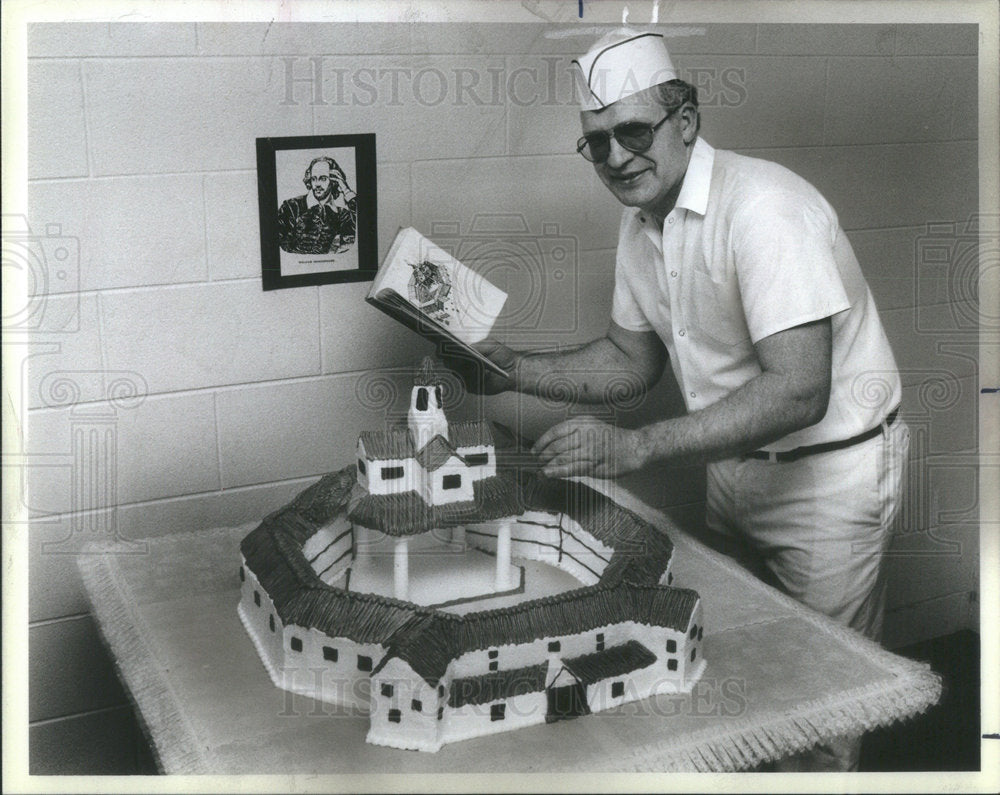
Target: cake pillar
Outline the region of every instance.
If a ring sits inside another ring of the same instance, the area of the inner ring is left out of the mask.
[[[396,539],[394,551],[394,592],[395,598],[402,600],[408,600],[408,539],[404,538]]]
[[[465,527],[461,525],[456,525],[451,530],[451,539],[452,545],[457,547],[461,550],[464,551],[466,544],[465,531]]]
[[[497,537],[495,590],[507,590],[510,586],[509,579],[510,559],[511,551],[510,547],[511,543],[510,538],[511,525],[510,521],[501,521]]]

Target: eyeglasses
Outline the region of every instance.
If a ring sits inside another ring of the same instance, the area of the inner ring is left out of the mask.
[[[601,131],[583,136],[577,142],[577,151],[587,160],[594,163],[604,163],[610,155],[611,148],[610,143],[612,135],[624,149],[634,153],[642,153],[649,149],[653,142],[655,131],[683,106],[679,106],[669,111],[660,121],[653,125],[636,121],[625,122],[615,126],[610,133]]]

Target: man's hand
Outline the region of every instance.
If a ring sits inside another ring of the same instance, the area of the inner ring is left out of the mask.
[[[645,462],[644,444],[641,432],[613,426],[596,419],[586,417],[562,422],[545,432],[531,449],[539,458],[543,466],[543,474],[552,477],[567,477],[581,475],[588,475],[600,478],[614,478],[641,468]]]
[[[461,377],[468,391],[475,394],[491,395],[515,389],[514,370],[517,363],[517,353],[505,345],[488,338],[472,345],[478,352],[498,365],[511,375],[507,378],[500,376],[471,359],[444,347],[439,347],[438,356],[446,366]]]

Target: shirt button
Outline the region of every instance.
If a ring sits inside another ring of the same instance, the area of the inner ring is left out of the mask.
[[[674,223],[674,219],[673,217],[669,217],[667,220],[667,223],[672,225]]]
[[[679,331],[679,336],[683,337],[687,333],[683,329]]]
[[[671,271],[671,274],[670,272],[671,277],[676,278],[678,274],[677,275],[677,271]]]
[[[693,398],[697,397],[695,392],[691,392],[690,395]]]
[[[646,220],[645,216],[640,216],[640,222],[645,223]]]

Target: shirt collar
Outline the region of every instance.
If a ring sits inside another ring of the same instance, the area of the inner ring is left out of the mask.
[[[707,210],[711,180],[715,154],[714,148],[698,136],[694,145],[679,195],[675,206],[689,210],[704,216]]]

